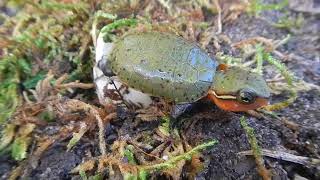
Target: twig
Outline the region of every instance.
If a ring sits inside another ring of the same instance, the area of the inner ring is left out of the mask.
[[[129,141],[129,143],[133,145],[134,147],[135,148],[139,151],[148,156],[154,158],[158,160],[162,160],[162,159],[150,153],[148,153],[141,149],[137,143],[138,142],[133,141]]]
[[[34,103],[30,100],[26,91],[23,91],[23,93],[22,91],[23,97],[27,104],[31,104]]]
[[[11,180],[15,180],[19,178],[26,164],[24,162],[22,163],[17,167],[12,170],[10,175],[8,179]]]
[[[160,4],[166,9],[169,15],[172,15],[172,10],[171,12],[172,7],[171,9],[171,4],[170,0],[157,0],[159,3]]]
[[[218,20],[217,21],[218,25],[218,29],[216,33],[216,34],[220,34],[222,32],[222,28],[221,15],[222,10],[221,9],[219,2],[219,0],[214,0],[214,3],[217,9],[218,13]]]
[[[105,132],[103,122],[99,115],[96,114],[95,117],[96,117],[99,128],[99,144],[100,150],[102,155],[106,155],[106,145],[104,137],[104,130]],[[95,109],[94,111],[97,113],[97,112]]]
[[[77,79],[77,81],[64,84],[63,83],[64,81],[68,79],[68,74],[63,74],[62,76],[57,79],[54,86],[57,88],[77,88],[86,89],[90,89],[94,87],[94,84],[92,83],[80,83]]]
[[[296,90],[292,89],[290,92],[290,97],[287,99],[281,102],[265,106],[264,109],[268,111],[273,111],[282,109],[287,107],[292,104],[293,104],[293,102],[297,99],[298,95]]]
[[[269,52],[275,49],[274,47],[275,47],[273,43],[273,40],[272,39],[268,39],[264,37],[258,36],[259,37],[254,37],[244,40],[237,42],[232,44],[231,46],[237,48],[241,48],[245,46],[243,45],[252,44],[256,44],[260,42],[261,43],[265,44],[268,47],[265,49]],[[255,52],[256,51],[252,52],[255,53]]]
[[[85,122],[80,122],[80,128],[78,132],[77,133],[73,133],[72,138],[69,142],[67,146],[67,151],[71,151],[70,150],[81,138],[89,129],[89,128]]]
[[[280,40],[273,45],[273,50],[275,50],[279,47],[285,44],[289,41],[291,37],[289,33],[284,39]]]
[[[248,67],[256,63],[256,60],[252,60],[250,61],[245,62],[241,65],[244,67]],[[252,53],[251,55],[253,55]],[[245,57],[245,59],[246,59],[246,58]]]
[[[299,156],[288,153],[281,151],[276,151],[265,149],[261,149],[261,155],[271,157],[277,159],[295,163],[300,164],[306,166],[315,166],[320,164],[320,159],[311,158],[302,156]],[[243,151],[238,153],[240,155],[253,155],[253,151],[251,150],[247,151]]]
[[[92,83],[84,83],[76,82],[72,82],[70,83],[58,85],[55,86],[58,88],[74,88],[89,89],[94,88],[94,84]]]

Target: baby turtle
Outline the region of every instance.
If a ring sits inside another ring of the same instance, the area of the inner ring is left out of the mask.
[[[203,98],[208,98],[214,102],[217,106],[225,110],[232,111],[244,111],[258,108],[267,104],[270,93],[269,89],[264,79],[259,74],[242,69],[238,67],[228,67],[224,64],[220,64],[213,58],[209,57],[207,53],[196,44],[188,41],[178,36],[172,34],[156,32],[146,32],[142,33],[130,34],[121,38],[114,43],[105,43],[100,35],[97,41],[96,58],[96,64],[94,68],[94,77],[98,96],[101,103],[106,104],[116,101],[123,101],[127,104],[133,105],[140,108],[147,108],[152,102],[152,97],[160,97],[177,104],[182,104],[191,103]]]

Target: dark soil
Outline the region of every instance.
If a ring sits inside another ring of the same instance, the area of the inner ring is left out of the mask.
[[[66,152],[65,144],[62,146],[55,146],[44,154],[39,162],[39,164],[38,168],[33,171],[31,175],[32,179],[70,179],[71,175],[69,174],[70,170],[80,163],[81,161],[81,156],[84,154],[73,152]]]
[[[203,152],[204,168],[202,172],[197,175],[197,179],[261,179],[257,172],[257,167],[252,156],[241,156],[237,154],[242,151],[251,150],[244,130],[241,126],[239,120],[242,115],[246,116],[250,127],[254,128],[259,144],[264,149],[285,151],[297,155],[320,159],[320,93],[315,90],[300,93],[295,103],[280,111],[278,115],[298,124],[298,129],[293,129],[276,119],[268,118],[258,119],[245,114],[226,112],[207,102],[198,102],[193,109],[175,122],[178,127],[182,129],[188,142],[193,146],[212,139],[216,139],[220,142],[212,148]],[[320,19],[304,13],[305,24],[302,28],[294,32],[291,39],[285,46],[281,47],[281,52],[297,54],[302,59],[293,59],[286,62],[289,69],[295,73],[297,77],[314,84],[320,85],[320,67],[319,58],[320,50],[314,48],[320,45]],[[31,179],[71,179],[80,177],[69,174],[70,170],[82,162],[87,153],[91,152],[92,156],[98,155],[97,142],[97,132],[94,137],[84,137],[83,141],[70,152],[66,152],[66,144],[56,144],[43,154],[37,167],[30,171]],[[252,37],[261,36],[273,39],[283,39],[290,32],[286,30],[273,27],[268,21],[256,18],[243,14],[235,22],[223,26],[223,33],[229,36],[234,43]],[[159,121],[139,122],[132,113],[119,108],[118,118],[106,127],[106,139],[109,146],[118,138],[132,139],[141,132],[151,132],[159,125]],[[265,157],[266,167],[273,171],[273,179],[295,179],[300,176],[309,179],[320,179],[320,167],[309,167],[277,159]],[[7,179],[9,171],[16,163],[8,158],[0,156],[0,179]],[[261,16],[273,22],[277,16],[276,12],[267,12]],[[284,94],[272,97],[273,103],[283,99]],[[238,54],[229,48],[226,51],[236,55]],[[291,12],[291,16],[296,16],[296,12]]]

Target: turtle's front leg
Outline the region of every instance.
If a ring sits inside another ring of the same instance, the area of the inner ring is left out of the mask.
[[[192,104],[190,103],[186,103],[184,104],[177,104],[173,106],[172,106],[170,114],[171,116],[172,117],[176,119],[184,113],[191,109],[192,108]]]

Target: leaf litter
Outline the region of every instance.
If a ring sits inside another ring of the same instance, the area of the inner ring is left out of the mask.
[[[1,26],[0,77],[3,82],[1,86],[0,107],[2,113],[0,122],[4,124],[0,146],[1,153],[11,152],[13,158],[21,163],[12,171],[11,178],[15,179],[20,175],[27,177],[31,175],[32,170],[36,169],[42,156],[52,145],[66,141],[65,149],[71,151],[81,144],[84,138],[92,138],[97,134],[99,153],[94,156],[84,156],[82,163],[70,172],[75,174],[79,172],[81,176],[99,177],[148,178],[165,177],[179,180],[186,173],[188,178],[193,178],[203,169],[205,164],[201,157],[200,151],[216,143],[216,141],[210,141],[202,144],[196,143],[189,144],[182,130],[169,128],[170,121],[166,120],[151,131],[141,131],[134,133],[136,137],[145,137],[151,134],[152,139],[145,138],[145,142],[139,142],[125,136],[121,136],[111,143],[106,143],[106,134],[109,129],[104,128],[113,121],[119,121],[124,123],[118,113],[124,107],[101,107],[94,96],[91,78],[91,69],[93,62],[96,33],[101,29],[105,32],[108,41],[112,41],[128,31],[143,31],[147,30],[168,31],[182,36],[187,39],[200,42],[201,47],[208,49],[210,53],[219,56],[218,60],[225,61],[229,64],[241,66],[245,65],[256,67],[252,69],[262,73],[267,62],[275,66],[279,73],[269,80],[271,88],[278,93],[291,90],[291,94],[288,100],[268,107],[255,113],[266,112],[263,117],[269,116],[270,112],[265,110],[277,110],[291,105],[297,97],[297,92],[319,89],[318,85],[295,79],[291,72],[277,58],[283,59],[288,56],[277,49],[287,42],[287,38],[276,40],[269,39],[261,36],[244,39],[240,42],[235,43],[224,33],[225,25],[235,23],[238,17],[246,13],[253,15],[257,17],[266,10],[279,10],[285,7],[284,3],[268,5],[264,5],[259,1],[248,2],[244,1],[235,2],[227,1],[199,1],[179,3],[174,3],[170,1],[142,1],[136,0],[111,2],[91,1],[55,1],[51,0],[40,2],[33,0],[28,0],[29,5],[18,1],[7,1],[15,4],[18,11],[14,17],[5,16],[5,21]],[[160,122],[159,118],[149,115],[149,113],[160,113],[151,110],[144,115],[138,114],[137,118],[154,123]],[[236,57],[223,54],[225,46],[243,50],[241,54]],[[59,130],[51,134],[45,131],[45,127],[53,125],[59,125]],[[198,122],[194,122],[188,127],[191,128]],[[97,127],[100,131],[95,134]],[[208,19],[208,15],[215,18]]]

